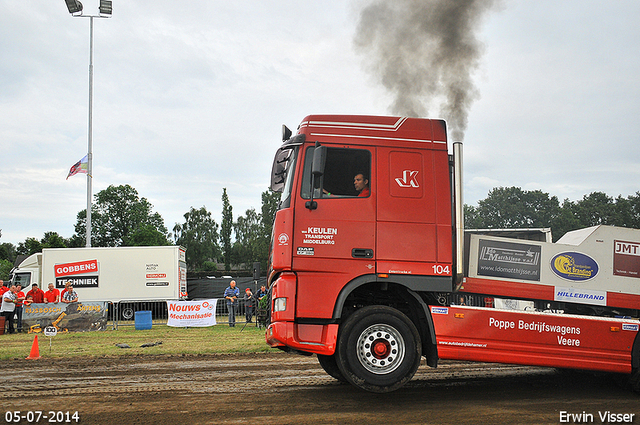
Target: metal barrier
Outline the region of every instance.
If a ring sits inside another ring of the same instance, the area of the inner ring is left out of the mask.
[[[151,311],[152,317],[152,322],[158,324],[166,324],[168,316],[166,301],[150,300],[124,300],[110,304],[109,319],[113,324],[113,328],[116,329],[120,326],[135,326],[135,311]]]

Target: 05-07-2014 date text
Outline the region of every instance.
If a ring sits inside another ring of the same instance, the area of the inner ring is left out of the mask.
[[[78,412],[64,411],[6,411],[4,417],[5,423],[20,423],[25,421],[28,423],[78,423],[80,420],[80,416]]]

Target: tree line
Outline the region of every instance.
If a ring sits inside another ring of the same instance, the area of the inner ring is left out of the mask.
[[[267,190],[261,194],[261,211],[250,208],[234,220],[233,211],[225,187],[222,193],[222,216],[219,225],[205,206],[198,208],[191,207],[184,215],[184,222],[175,224],[170,233],[160,214],[152,211],[153,206],[130,185],[111,186],[95,195],[92,210],[92,247],[183,245],[187,250],[187,264],[189,271],[218,271],[218,265],[224,264],[224,270],[239,269],[251,269],[253,262],[260,262],[262,270],[267,270],[272,225],[280,194]],[[561,204],[557,198],[539,190],[527,191],[517,187],[499,187],[490,191],[485,199],[479,201],[477,206],[465,205],[465,227],[477,229],[551,228],[554,241],[569,231],[602,224],[624,227],[640,228],[640,192],[625,198],[621,196],[614,198],[602,192],[593,192],[577,201],[564,200]],[[15,246],[9,243],[0,243],[0,279],[7,279],[18,255],[29,255],[40,251],[44,248],[84,247],[86,238],[86,209],[78,213],[73,235],[67,239],[52,231],[44,233],[41,239],[29,238]]]
[[[197,209],[192,206],[184,215],[184,222],[175,224],[171,233],[167,228],[161,215],[153,210],[153,206],[145,197],[140,197],[136,189],[129,185],[111,186],[94,195],[91,217],[91,243],[93,247],[144,246],[181,245],[187,249],[187,266],[189,271],[218,271],[218,264],[224,264],[224,271],[230,271],[232,267],[251,269],[253,262],[260,262],[262,270],[266,270],[272,224],[280,194],[268,190],[262,193],[262,207],[259,213],[252,207],[234,221],[232,208],[225,187],[222,194],[222,217],[219,225],[204,205]],[[27,256],[41,251],[45,248],[71,248],[84,247],[86,243],[86,208],[78,212],[73,236],[65,238],[53,231],[45,232],[41,240],[30,236],[16,246],[10,243],[0,243],[0,279],[7,279],[17,257],[21,255]]]
[[[561,205],[557,197],[539,190],[527,191],[517,187],[501,187],[492,189],[486,198],[479,201],[477,206],[465,206],[465,228],[481,229],[551,228],[554,243],[568,231],[599,225],[608,225],[640,229],[640,191],[625,198],[620,195],[614,198],[602,192],[593,192],[577,201],[564,200]]]

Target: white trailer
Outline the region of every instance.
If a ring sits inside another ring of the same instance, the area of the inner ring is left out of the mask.
[[[574,313],[619,316],[635,316],[640,302],[640,230],[627,228],[600,225],[569,232],[555,243],[513,240],[482,235],[471,235],[467,276],[460,287],[461,291],[507,297],[542,300],[552,308]]]
[[[55,287],[62,290],[67,282],[72,283],[80,301],[108,301],[121,304],[120,312],[123,318],[132,319],[135,308],[132,302],[179,300],[187,297],[185,248],[178,246],[147,246],[141,247],[50,248],[29,256],[12,271],[12,281],[21,285],[27,292],[35,282],[46,292],[49,283],[54,283]]]

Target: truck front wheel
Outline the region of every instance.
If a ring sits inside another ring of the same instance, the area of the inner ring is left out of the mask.
[[[328,374],[339,381],[343,382],[347,382],[340,370],[337,364],[335,353],[334,355],[325,355],[317,354],[318,361],[321,366],[325,371]]]
[[[367,391],[382,393],[396,390],[412,378],[420,364],[421,352],[420,336],[415,326],[408,317],[398,310],[385,306],[368,306],[357,311],[347,318],[341,327],[336,354],[336,361],[345,379],[352,384]]]

